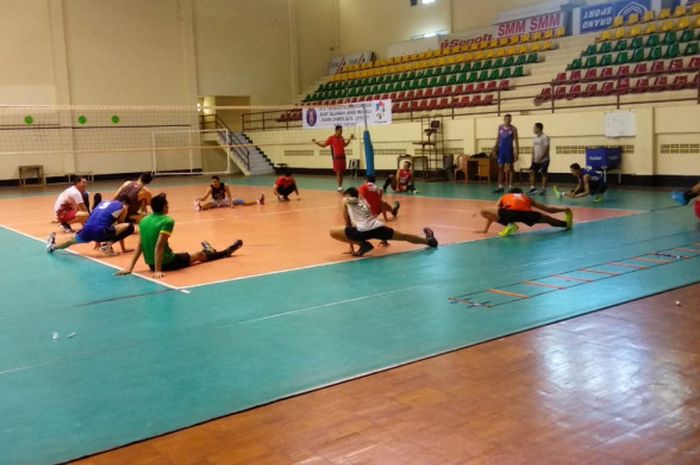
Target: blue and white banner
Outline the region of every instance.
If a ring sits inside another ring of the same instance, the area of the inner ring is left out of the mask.
[[[303,129],[329,129],[339,125],[346,127],[353,127],[357,126],[364,127],[366,118],[367,125],[384,125],[391,124],[392,120],[392,101],[388,99],[384,100],[376,100],[336,106],[314,106],[303,107],[302,112]]]
[[[659,10],[661,5],[661,0],[623,0],[612,2],[599,4],[578,8],[573,11],[573,26],[572,30],[573,34],[582,34],[604,30],[610,28],[613,24],[614,17],[621,16],[626,19],[633,14],[638,14],[641,18],[647,11],[654,10]]]

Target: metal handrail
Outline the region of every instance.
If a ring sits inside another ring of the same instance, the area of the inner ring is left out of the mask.
[[[217,132],[220,138],[229,149],[238,157],[240,161],[244,163],[247,169],[250,170],[250,153],[247,147],[245,148],[239,147],[234,144],[234,140],[239,144],[243,144],[243,142],[239,141],[235,135],[235,132],[220,118],[218,114],[214,113],[215,114],[200,115],[200,129],[207,129],[207,124],[214,124],[214,129],[221,130]],[[226,138],[226,134],[228,134],[228,141]]]

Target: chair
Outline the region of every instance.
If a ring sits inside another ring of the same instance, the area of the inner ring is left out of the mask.
[[[604,82],[602,86],[601,90],[598,95],[602,95],[607,96],[614,94],[616,90],[615,87],[615,83],[613,82]]]
[[[553,98],[557,100],[563,99],[567,97],[567,89],[564,85],[559,87],[555,88],[555,90]]]
[[[586,87],[583,93],[582,92],[582,96],[587,97],[592,97],[597,95],[598,93],[598,84],[596,83],[591,83],[586,86]]]
[[[667,76],[657,76],[654,80],[654,81],[651,87],[651,90],[655,92],[659,92],[663,91],[668,90],[668,81]]]
[[[508,80],[504,80],[500,81],[498,88],[502,91],[506,91],[510,89],[510,81]]]
[[[559,72],[554,80],[554,83],[563,83],[568,82],[567,75],[567,73],[565,72],[561,72],[560,74]]]
[[[700,70],[700,57],[693,57],[688,64],[684,69],[695,71]]]
[[[620,77],[629,76],[630,74],[630,69],[628,65],[622,65],[624,66],[620,66],[617,71],[617,76]]]
[[[662,60],[657,60],[652,63],[651,67],[650,72],[654,74],[663,74],[665,71],[665,62]]]
[[[572,100],[580,96],[582,92],[580,84],[573,84],[569,89],[567,94],[567,98],[568,100]]]
[[[644,93],[648,91],[649,89],[649,79],[647,78],[641,78],[639,79],[638,79],[634,87],[633,87],[629,90],[633,93]]]
[[[636,65],[635,65],[634,69],[631,74],[631,76],[638,76],[647,74],[648,70],[647,67],[647,63],[640,63]]]
[[[696,55],[700,54],[700,48],[698,44],[698,42],[691,42],[687,44],[683,53],[684,56],[689,56]]]
[[[587,71],[584,78],[583,77],[583,81],[594,81],[598,79],[598,70],[595,68],[587,70]],[[578,82],[582,80],[580,79],[579,79],[575,80],[571,79],[571,82]],[[572,76],[573,78],[573,74],[572,72]],[[580,78],[580,74],[579,77]]]
[[[599,78],[604,80],[607,79],[612,79],[613,77],[613,68],[611,67],[603,67],[605,68],[601,68],[601,72]]]
[[[541,90],[541,91],[539,95],[535,98],[535,103],[538,104],[545,102],[550,100],[552,96],[552,88],[550,87],[546,87]]]
[[[619,95],[624,95],[630,92],[630,82],[629,78],[624,78],[619,81],[619,82],[616,90]]]
[[[688,76],[686,75],[681,75],[675,77],[672,83],[669,87],[674,90],[680,90],[684,89],[688,87]]]

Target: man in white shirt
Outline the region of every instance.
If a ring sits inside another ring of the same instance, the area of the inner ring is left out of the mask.
[[[534,124],[533,154],[532,163],[529,169],[530,175],[530,187],[529,194],[534,194],[537,190],[535,186],[537,172],[541,173],[542,181],[542,187],[538,195],[545,195],[548,181],[548,169],[550,161],[549,155],[550,149],[550,139],[543,131],[543,124],[538,122]]]
[[[79,176],[74,179],[72,186],[62,192],[57,199],[54,206],[55,217],[67,233],[73,232],[70,225],[78,223],[83,224],[86,222],[89,216],[88,208],[85,204],[85,196],[87,185],[87,178]]]
[[[344,191],[344,200],[343,213],[345,221],[345,227],[334,228],[330,232],[331,238],[350,244],[350,254],[357,256],[362,256],[374,248],[368,239],[376,239],[382,241],[394,240],[427,245],[432,248],[438,247],[438,242],[431,228],[423,228],[424,237],[403,233],[386,226],[372,214],[371,209],[365,201],[359,198],[359,193],[356,188],[352,187]],[[355,253],[353,245],[359,243],[359,250]]]

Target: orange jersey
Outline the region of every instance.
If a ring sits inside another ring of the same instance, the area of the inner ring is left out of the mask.
[[[501,197],[499,201],[499,206],[504,209],[515,211],[532,211],[533,202],[527,195],[519,193],[513,194],[507,194]]]

